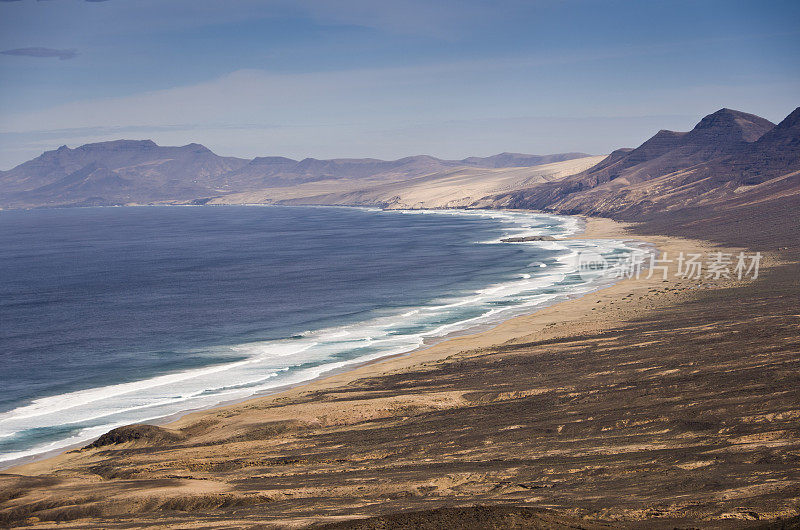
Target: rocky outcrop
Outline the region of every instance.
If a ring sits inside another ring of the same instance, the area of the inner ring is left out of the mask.
[[[178,433],[158,426],[143,424],[135,424],[116,428],[104,434],[83,449],[92,449],[112,445],[135,441],[144,442],[151,445],[156,444],[172,443],[184,439],[184,436]]]

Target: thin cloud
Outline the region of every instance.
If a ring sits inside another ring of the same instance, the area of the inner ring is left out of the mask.
[[[20,48],[0,51],[0,54],[18,56],[24,56],[42,58],[58,57],[61,60],[67,60],[76,57],[78,54],[76,50],[68,49],[56,49],[41,47],[30,47],[26,48]],[[2,0],[6,2],[10,0]]]

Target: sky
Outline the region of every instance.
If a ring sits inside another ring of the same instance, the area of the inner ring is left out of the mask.
[[[578,151],[601,155],[619,147],[634,147],[660,129],[689,130],[703,116],[726,106],[779,121],[800,103],[800,2],[717,0],[485,0],[327,0],[0,0],[0,169],[8,169],[49,149],[114,139],[152,139],[162,145],[204,144],[220,155],[247,157],[277,155],[295,158],[372,157],[391,159],[422,153],[447,158],[486,156],[506,151],[539,154]]]

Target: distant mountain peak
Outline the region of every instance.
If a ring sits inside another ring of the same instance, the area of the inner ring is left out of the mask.
[[[213,153],[210,149],[203,145],[198,143],[189,143],[191,144],[183,145],[182,149],[191,151],[195,153]]]
[[[436,162],[441,162],[441,159],[425,154],[417,155],[407,156],[393,161],[399,163],[413,163]]]
[[[756,116],[727,108],[723,108],[705,116],[698,123],[695,127],[695,129],[701,129],[715,126],[722,124],[729,123],[734,120],[741,117],[756,117]]]
[[[534,155],[512,152],[504,152],[487,157],[470,157],[457,161],[475,167],[491,168],[512,167],[526,167],[557,162],[590,156],[585,153],[579,153],[575,152],[567,153],[561,153],[549,155]]]
[[[689,134],[694,137],[707,136],[710,131],[715,138],[725,138],[729,140],[738,140],[748,142],[755,141],[776,125],[765,119],[755,115],[727,108],[723,108],[704,117]]]
[[[110,151],[123,150],[127,151],[140,150],[147,150],[159,147],[154,141],[147,139],[149,140],[119,140],[91,143],[85,144],[80,146],[75,149],[77,151]]]
[[[256,157],[251,160],[250,164],[254,165],[263,164],[296,164],[298,161],[286,157],[278,156],[266,156],[262,157]]]

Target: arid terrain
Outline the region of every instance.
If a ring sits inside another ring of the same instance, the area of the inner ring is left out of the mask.
[[[452,208],[477,207],[476,203],[484,198],[528,188],[539,184],[556,181],[592,167],[606,157],[602,156],[587,156],[570,160],[527,167],[516,167],[493,169],[460,167],[400,180],[381,177],[373,179],[328,179],[305,183],[290,187],[268,188],[251,192],[235,193],[212,199],[206,204],[258,204],[262,203],[344,205],[380,205],[387,209]]]
[[[280,394],[191,415],[165,427],[126,427],[96,441],[92,447],[12,470],[2,477],[2,519],[9,525],[60,521],[59,527],[173,526],[178,527],[302,526],[417,510],[489,505],[485,521],[515,521],[526,528],[562,526],[740,527],[797,515],[800,496],[798,363],[800,318],[797,313],[799,248],[767,248],[760,278],[752,283],[648,279],[626,280],[602,291],[506,322],[490,332],[455,339],[416,353],[367,366]],[[735,249],[733,239],[720,248],[695,240],[643,235],[666,251]],[[637,229],[593,220],[587,237],[634,235]],[[342,528],[384,528],[387,520],[377,519],[359,526],[341,523]],[[461,517],[439,511],[424,520],[444,517],[456,528]]]
[[[636,148],[621,148],[606,156],[567,153],[541,156],[506,153],[484,158],[471,157],[460,160],[444,160],[424,155],[389,161],[373,159],[294,160],[276,156],[245,159],[218,156],[199,143],[179,147],[161,147],[150,141],[123,140],[56,149],[0,174],[0,207],[11,208],[159,204],[253,204],[374,206],[397,209],[434,208],[520,208],[609,217],[630,221],[641,221],[689,208],[726,210],[748,204],[762,203],[800,193],[800,107],[776,125],[755,115],[724,108],[703,118],[690,132],[660,131]]]
[[[604,215],[588,219],[585,238],[635,238],[650,241],[663,252],[762,252],[758,279],[728,280],[646,277],[621,281],[603,290],[508,321],[491,330],[442,342],[426,349],[371,364],[277,394],[190,415],[163,426],[129,426],[112,431],[85,448],[8,470],[0,476],[0,525],[48,527],[298,528],[314,525],[336,528],[795,528],[800,512],[800,217],[798,110],[778,126],[725,109],[698,123],[698,133],[658,134],[668,140],[657,149],[625,150],[581,170],[582,158],[523,169],[491,169],[497,179],[525,189],[488,198],[494,205]],[[496,190],[467,169],[452,169],[426,199],[414,185],[399,190],[384,182],[366,190],[346,189],[340,196],[382,204],[373,193],[394,193],[405,206],[459,200],[452,190],[469,189],[470,197]]]
[[[474,201],[464,199],[463,192],[486,194],[506,193],[524,188],[531,183],[545,182],[587,169],[601,160],[582,153],[567,153],[551,155],[532,155],[504,153],[488,157],[471,157],[460,160],[444,160],[425,155],[412,156],[392,161],[372,159],[344,159],[322,160],[307,158],[299,161],[277,156],[257,157],[251,160],[219,156],[200,144],[190,144],[180,147],[159,146],[150,140],[120,140],[83,145],[72,150],[65,145],[7,171],[0,171],[0,208],[58,207],[157,204],[256,203],[324,203],[383,202],[393,197],[389,191],[431,183],[431,187],[450,186],[449,198],[464,206]],[[460,191],[455,186],[472,182],[472,186]],[[557,163],[582,159],[576,166]],[[426,206],[437,205],[442,201],[426,199]],[[358,192],[349,199],[339,196],[350,191]]]

